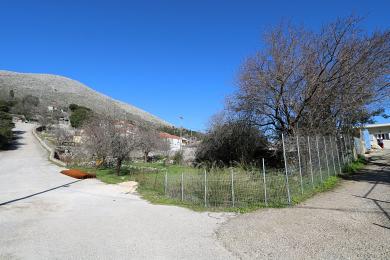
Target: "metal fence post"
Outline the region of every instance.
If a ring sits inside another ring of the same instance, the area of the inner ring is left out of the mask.
[[[291,205],[291,199],[289,185],[288,175],[287,162],[285,148],[284,136],[282,132],[282,138],[283,152],[285,168],[286,185],[287,192],[288,198],[288,204]]]
[[[328,157],[327,149],[326,144],[326,140],[325,136],[323,136],[324,146],[326,161],[327,169],[328,173],[328,177],[330,177],[330,171]]]
[[[232,207],[235,207],[235,200],[234,185],[234,171],[232,167],[231,170],[231,189],[232,203]]]
[[[312,187],[314,190],[314,179],[313,168],[311,155],[310,142],[310,137],[308,136],[307,138],[308,142],[308,146],[309,158],[310,167],[311,177]]]
[[[167,195],[167,191],[168,179],[167,171],[165,172],[164,187],[164,191],[165,195]]]
[[[181,200],[184,201],[184,175],[182,172],[181,177]]]
[[[329,138],[331,149],[332,160],[333,162],[334,175],[336,175],[336,167],[335,163],[334,150],[332,143],[332,139],[330,135]]]
[[[207,207],[207,172],[205,168],[204,173],[204,207]]]
[[[299,137],[297,134],[297,148],[298,158],[299,168],[300,180],[301,190],[302,196],[304,192],[303,183],[302,172],[301,161],[300,152],[299,141]]]
[[[317,154],[318,158],[319,168],[321,183],[323,182],[322,172],[321,163],[319,148],[318,136],[316,136],[316,140]]]
[[[266,181],[265,165],[265,162],[263,157],[262,159],[263,172],[263,176],[264,192],[264,201],[266,206],[268,206],[267,192]]]
[[[337,137],[333,138],[335,139],[335,142],[337,157],[339,169],[339,173],[341,176],[342,171],[340,159],[339,150],[338,151]]]

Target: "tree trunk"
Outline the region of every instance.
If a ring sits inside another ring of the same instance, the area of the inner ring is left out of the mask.
[[[145,151],[144,154],[144,162],[147,162],[148,160],[148,156],[149,152]]]
[[[122,163],[122,159],[117,159],[116,172],[117,176],[121,175],[120,174],[121,167]]]
[[[95,165],[96,169],[102,168],[104,166],[105,160],[105,156],[101,156],[103,157],[99,160],[96,160],[96,164]]]

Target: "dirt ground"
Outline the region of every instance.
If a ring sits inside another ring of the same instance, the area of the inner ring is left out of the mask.
[[[219,238],[228,249],[237,257],[243,259],[262,259],[266,258],[281,259],[390,259],[390,150],[371,155],[371,161],[367,167],[358,174],[354,175],[343,181],[339,187],[332,191],[321,194],[295,207],[280,209],[267,209],[233,218],[223,224],[217,232]]]

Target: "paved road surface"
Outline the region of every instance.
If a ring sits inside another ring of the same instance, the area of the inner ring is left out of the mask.
[[[339,187],[333,191],[321,194],[293,208],[260,210],[254,213],[240,216],[232,219],[222,225],[218,232],[219,237],[227,248],[237,256],[243,259],[267,258],[280,259],[390,259],[390,150],[374,155],[370,164],[361,174],[352,176]]]
[[[151,205],[133,194],[126,194],[125,190],[117,185],[107,185],[92,179],[75,182],[75,179],[59,174],[60,168],[47,161],[48,156],[31,134],[32,125],[20,123],[16,125],[20,137],[18,148],[0,153],[0,259],[184,259],[228,259],[233,257],[217,240],[214,232],[218,225],[226,220],[229,214],[205,213],[198,213],[178,207]]]
[[[47,154],[33,137],[31,133],[32,126],[27,124],[16,124],[21,138],[17,149],[0,153],[0,259],[221,259],[240,258],[244,259],[265,258],[290,259],[390,259],[390,151],[373,157],[373,162],[362,175],[357,175],[346,181],[337,190],[321,194],[294,208],[276,209],[267,209],[233,218],[230,214],[204,213],[197,213],[177,207],[151,205],[133,194],[128,194],[121,186],[104,184],[96,180],[75,181],[75,179],[59,174],[60,168],[47,161]]]

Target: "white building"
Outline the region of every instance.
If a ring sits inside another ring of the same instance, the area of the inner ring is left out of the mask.
[[[169,142],[170,146],[170,151],[171,151],[175,152],[180,150],[182,148],[183,142],[183,138],[181,138],[177,136],[162,132],[158,135],[162,138],[165,139]]]
[[[390,149],[390,123],[385,123],[383,124],[373,124],[365,126],[364,129],[367,129],[369,134],[370,146],[373,147],[377,147],[378,149],[378,139],[384,140],[383,141],[384,145],[384,149]]]

